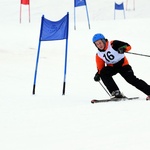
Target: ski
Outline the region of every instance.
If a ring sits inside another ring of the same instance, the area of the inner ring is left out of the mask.
[[[113,97],[115,98],[103,99],[95,99],[91,100],[91,102],[92,104],[97,103],[107,102],[111,102],[115,101],[116,102],[120,101],[133,100],[140,98],[138,97],[127,97],[121,98],[117,98]]]

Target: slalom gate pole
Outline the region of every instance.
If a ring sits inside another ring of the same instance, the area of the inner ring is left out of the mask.
[[[110,93],[109,93],[100,81],[99,82],[99,83],[109,96],[111,97]]]
[[[141,56],[150,57],[150,55],[142,54],[130,52],[127,52],[125,53],[137,55]]]

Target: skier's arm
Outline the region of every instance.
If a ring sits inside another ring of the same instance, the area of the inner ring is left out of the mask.
[[[111,44],[112,48],[120,53],[129,52],[127,51],[131,50],[131,46],[127,43],[122,41],[114,40],[115,41],[111,41]]]
[[[97,55],[99,54],[96,54],[96,59],[97,71],[94,77],[94,80],[97,81],[95,82],[100,81],[100,73],[101,69],[105,66],[105,62]]]
[[[105,66],[105,62],[97,55],[99,54],[96,54],[96,62],[98,73],[100,74],[101,69]]]

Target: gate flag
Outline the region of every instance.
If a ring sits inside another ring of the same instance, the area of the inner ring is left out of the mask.
[[[128,8],[128,0],[126,0],[126,10],[131,10],[129,9]],[[135,10],[135,0],[131,0],[133,1],[133,10]]]
[[[125,20],[125,12],[124,7],[124,3],[123,2],[120,4],[115,3],[114,10],[114,20],[116,15],[115,13],[115,10],[122,10],[123,12],[124,18]]]
[[[21,23],[22,9],[22,5],[28,5],[28,8],[29,20],[30,23],[30,0],[20,0],[20,23]]]
[[[67,62],[68,45],[68,38],[69,22],[69,13],[67,13],[67,15],[63,17],[63,18],[58,21],[51,21],[45,18],[44,15],[42,16],[41,21],[41,27],[40,31],[39,42],[37,54],[35,70],[34,79],[33,88],[33,92],[31,93],[35,94],[36,80],[38,66],[40,50],[41,41],[46,41],[61,40],[66,39],[65,57],[64,69],[64,73],[63,88],[62,95],[65,95],[66,78]]]
[[[74,7],[77,7],[86,5],[86,1],[84,0],[75,0],[74,5]]]
[[[28,5],[29,5],[29,0],[21,0],[21,4]]]
[[[90,24],[88,12],[86,1],[87,0],[74,0],[74,28],[76,31],[76,17],[75,13],[76,15],[75,9],[76,7],[85,6],[86,8],[87,17],[89,29],[90,29]]]
[[[68,26],[67,27],[68,22],[68,17],[67,15],[65,16],[60,20],[56,22],[51,21],[43,17],[45,16],[42,16],[42,28],[41,33],[40,40],[43,41],[58,40],[67,39],[68,32],[67,34]]]

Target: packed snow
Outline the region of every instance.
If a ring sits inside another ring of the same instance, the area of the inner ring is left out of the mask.
[[[150,55],[149,43],[150,39],[150,0],[135,0],[135,10],[133,10],[133,0],[128,0],[128,5],[126,5],[126,1],[124,0],[125,12],[125,20],[123,16],[123,11],[116,10],[116,18],[114,21],[114,0],[86,0],[89,16],[91,29],[88,28],[88,24],[85,6],[76,8],[76,30],[74,30],[74,1],[67,0],[63,1],[57,0],[53,1],[45,0],[31,0],[30,7],[31,22],[29,24],[28,5],[22,5],[21,23],[19,22],[20,12],[20,1],[16,0],[1,0],[1,5],[0,14],[1,18],[0,29],[0,95],[0,149],[3,150],[150,150],[150,144],[149,140],[150,136],[150,101],[145,101],[146,95],[129,84],[118,74],[114,78],[123,93],[128,97],[139,96],[140,100],[91,104],[90,101],[94,98],[100,99],[110,97],[108,95],[99,83],[94,82],[93,78],[96,72],[95,53],[98,51],[92,42],[92,38],[95,33],[103,33],[108,40],[122,40],[131,44],[132,48],[131,52],[142,54]],[[65,50],[65,40],[41,42],[40,54],[35,93],[35,95],[32,94],[35,67],[39,38],[42,14],[49,20],[56,21],[61,19],[69,11],[69,27],[68,54],[65,95],[62,95],[64,72]],[[137,77],[142,79],[150,85],[150,74],[149,70],[150,66],[150,58],[145,56],[130,54],[126,55]],[[117,4],[123,1],[117,0]]]

